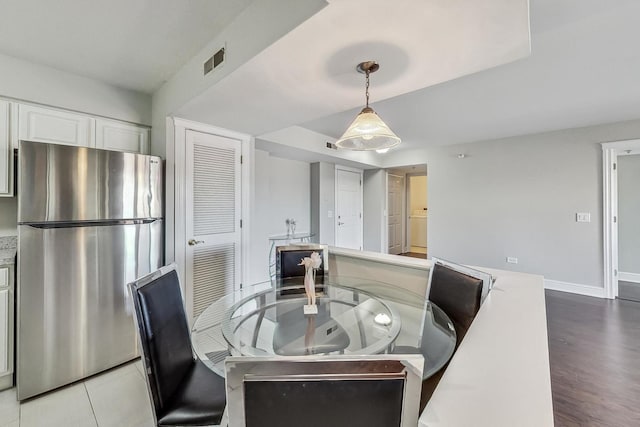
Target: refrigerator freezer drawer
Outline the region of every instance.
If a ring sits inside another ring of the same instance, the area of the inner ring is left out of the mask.
[[[19,272],[17,330],[18,339],[17,372],[18,399],[24,399],[78,380],[130,360],[138,355],[137,340],[132,313],[132,306],[126,284],[162,265],[163,223],[159,220],[148,224],[93,226],[74,228],[37,228],[26,225],[19,225],[19,249],[18,266]]]

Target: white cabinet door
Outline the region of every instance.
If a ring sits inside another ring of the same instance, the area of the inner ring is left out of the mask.
[[[7,373],[11,367],[9,363],[10,359],[9,352],[13,350],[10,346],[10,338],[9,331],[10,321],[9,317],[10,315],[9,298],[10,292],[9,288],[2,288],[0,291],[0,375]]]
[[[89,147],[95,147],[95,120],[91,117],[79,114],[36,106],[26,105],[19,105],[19,139],[40,142]]]
[[[13,196],[13,187],[12,183],[13,179],[13,159],[10,138],[10,106],[9,102],[0,100],[0,196]]]
[[[149,129],[144,127],[126,123],[102,119],[96,119],[96,148],[126,152],[149,154]]]
[[[186,134],[185,190],[186,208],[185,228],[188,240],[184,244],[186,256],[186,278],[185,283],[190,284],[185,290],[187,313],[194,319],[213,302],[232,291],[236,290],[240,283],[241,275],[241,231],[240,227],[241,209],[241,141],[231,138],[188,130]]]

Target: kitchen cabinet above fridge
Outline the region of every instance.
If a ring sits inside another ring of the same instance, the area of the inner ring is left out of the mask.
[[[0,99],[0,197],[10,197],[14,196],[13,169],[13,149],[17,149],[20,140],[77,146],[143,154],[150,154],[150,131],[149,127],[62,109]]]

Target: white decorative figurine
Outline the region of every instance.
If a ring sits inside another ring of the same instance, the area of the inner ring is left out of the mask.
[[[307,298],[307,305],[304,306],[304,314],[317,314],[315,287],[315,270],[321,266],[322,260],[318,252],[312,252],[309,257],[304,257],[299,265],[304,265],[305,267],[304,285]]]

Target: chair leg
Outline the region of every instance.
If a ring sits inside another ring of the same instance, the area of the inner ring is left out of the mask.
[[[420,413],[422,413],[427,404],[434,392],[445,370],[446,366],[440,370],[427,379],[422,382],[422,388],[420,402]]]

